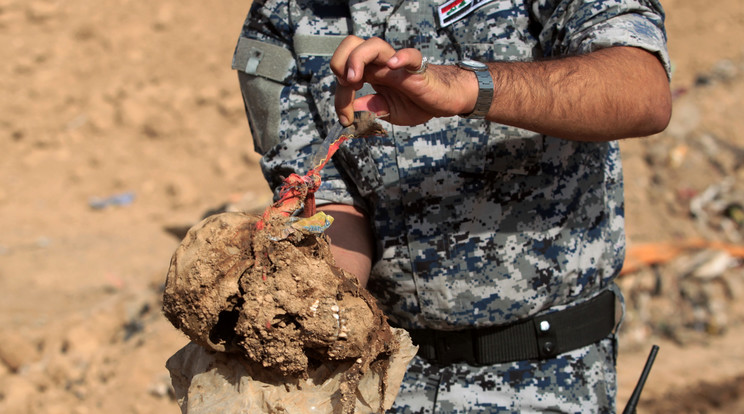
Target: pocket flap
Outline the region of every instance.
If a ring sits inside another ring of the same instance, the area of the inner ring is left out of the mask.
[[[237,48],[233,58],[232,67],[233,69],[242,71],[250,75],[255,75],[279,82],[287,84],[296,65],[294,57],[291,51],[283,47],[249,38],[241,37],[238,42]]]

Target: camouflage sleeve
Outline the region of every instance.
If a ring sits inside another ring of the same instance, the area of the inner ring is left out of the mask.
[[[284,177],[292,173],[303,175],[309,171],[311,159],[315,149],[319,146],[331,124],[322,120],[310,89],[311,80],[298,71],[297,55],[294,50],[293,29],[289,24],[288,2],[284,0],[254,1],[245,23],[233,57],[233,68],[237,70],[246,111],[256,151],[263,155],[260,164],[265,178],[276,195]],[[319,203],[326,202],[352,204],[363,208],[363,202],[339,170],[330,162],[322,171],[322,184],[316,194]]]
[[[665,67],[668,77],[671,73],[671,65],[666,46],[666,34],[664,26],[665,15],[662,7],[658,0],[600,0],[594,1],[562,0],[536,0],[531,2],[531,13],[542,27],[539,36],[540,43],[546,56],[559,56],[583,54],[604,48],[615,46],[629,46],[642,48],[656,55]]]

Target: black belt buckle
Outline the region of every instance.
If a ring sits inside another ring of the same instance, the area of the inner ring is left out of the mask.
[[[542,317],[533,320],[537,340],[539,359],[547,359],[555,357],[560,353],[558,339],[554,328],[552,319],[549,317]]]
[[[606,291],[578,305],[564,309],[560,311],[536,317],[532,320],[537,341],[539,358],[544,359],[553,358],[559,354],[579,348],[597,342],[611,333],[615,325],[615,305],[616,299],[614,293],[610,291]]]

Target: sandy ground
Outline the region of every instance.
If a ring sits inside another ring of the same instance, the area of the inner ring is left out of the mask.
[[[8,413],[162,413],[179,411],[169,389],[165,360],[188,341],[161,316],[159,298],[168,263],[179,241],[166,229],[192,225],[209,209],[231,201],[251,210],[261,208],[270,197],[257,167],[234,73],[230,69],[231,54],[249,3],[229,0],[213,4],[194,0],[149,2],[141,0],[102,1],[0,0],[0,61],[0,134],[0,411]],[[692,220],[683,194],[698,194],[727,175],[741,182],[742,100],[744,93],[744,4],[739,0],[723,0],[702,10],[695,1],[666,0],[669,46],[674,64],[675,115],[669,130],[656,138],[624,142],[629,244],[672,241],[698,236],[730,242],[730,235]],[[731,317],[724,334],[686,343],[648,335],[620,348],[620,407],[632,390],[652,342],[663,346],[643,395],[645,412],[743,412],[744,347],[739,346],[744,333],[741,321]],[[717,161],[699,159],[694,139],[707,134],[726,144]]]

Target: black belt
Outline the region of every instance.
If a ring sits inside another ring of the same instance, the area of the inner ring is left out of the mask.
[[[608,336],[615,328],[615,295],[608,290],[581,304],[548,314],[536,316],[510,325],[454,331],[444,331],[425,329],[409,329],[413,343],[419,346],[418,355],[431,362],[445,365],[457,362],[466,362],[472,365],[489,365],[515,361],[545,359],[592,344]]]

